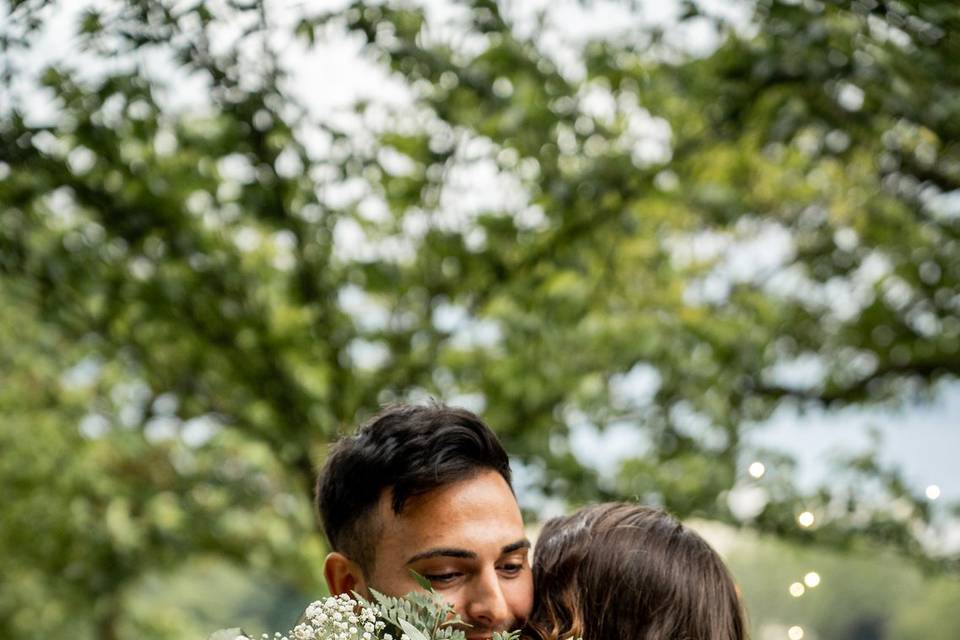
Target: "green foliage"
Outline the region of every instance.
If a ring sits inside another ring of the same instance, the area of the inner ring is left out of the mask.
[[[891,547],[929,568],[956,570],[958,559],[924,543],[938,516],[900,477],[868,456],[845,465],[837,483],[810,493],[794,487],[789,460],[751,449],[748,432],[780,406],[856,406],[924,400],[960,371],[958,192],[960,179],[960,12],[953,2],[789,2],[757,0],[748,27],[717,23],[720,45],[706,56],[691,56],[654,28],[586,44],[577,69],[545,53],[538,31],[522,36],[496,2],[466,3],[457,37],[432,27],[429,13],[417,6],[356,2],[340,12],[275,21],[265,3],[116,2],[82,13],[74,26],[78,54],[99,62],[93,74],[69,57],[38,73],[26,62],[41,44],[38,33],[67,2],[12,2],[0,24],[0,67],[4,80],[37,81],[57,116],[40,122],[19,92],[0,104],[0,441],[0,479],[10,500],[0,527],[0,570],[19,586],[0,592],[0,636],[42,634],[112,639],[124,635],[125,599],[145,575],[170,572],[200,554],[284,570],[306,591],[319,589],[322,556],[310,508],[312,480],[331,439],[364,419],[383,401],[424,398],[472,399],[531,478],[530,493],[569,501],[640,497],[688,516],[716,519],[808,543]],[[297,102],[278,41],[314,49],[342,31],[364,41],[364,55],[413,96],[405,107],[359,98],[344,120]],[[571,451],[570,434],[586,426],[601,431],[626,425],[648,446],[615,469],[598,471]],[[482,165],[521,191],[520,200],[459,213],[458,175]],[[768,494],[765,508],[747,519],[730,512],[729,493],[755,484]],[[205,84],[205,109],[171,108],[169,98],[187,79]],[[623,391],[629,373],[653,370],[657,383],[647,399]],[[822,374],[800,383],[780,375],[784,366],[813,360]],[[776,245],[772,261],[744,270],[731,258]],[[743,464],[762,454],[769,470],[761,484],[748,479]],[[179,637],[159,616],[139,622],[157,637]],[[801,510],[816,511],[818,526],[802,530],[794,520]],[[169,79],[142,62],[153,56],[169,61]],[[685,3],[687,22],[707,20],[694,3]]]
[[[464,631],[453,626],[464,624],[451,605],[443,601],[431,590],[423,593],[413,592],[401,598],[387,596],[372,589],[371,593],[378,607],[378,615],[396,630],[395,637],[405,634],[412,640],[464,640]]]
[[[412,640],[463,640],[465,634],[463,627],[465,623],[456,613],[453,606],[443,600],[432,588],[429,581],[414,573],[424,592],[412,592],[401,598],[387,596],[372,589],[371,593],[378,607],[378,615],[395,629],[399,630],[395,637],[400,637],[400,633],[404,633]],[[494,631],[493,640],[518,640],[519,630],[506,632]]]

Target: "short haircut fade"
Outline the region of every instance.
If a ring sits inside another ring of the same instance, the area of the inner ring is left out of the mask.
[[[486,470],[497,471],[510,486],[511,476],[508,456],[494,433],[478,416],[464,409],[437,404],[427,406],[395,405],[385,408],[351,436],[343,438],[334,444],[318,477],[316,487],[316,503],[330,547],[357,562],[366,574],[373,570],[374,552],[381,525],[376,518],[376,507],[384,491],[392,489],[391,508],[399,515],[409,500],[446,485],[469,479]]]

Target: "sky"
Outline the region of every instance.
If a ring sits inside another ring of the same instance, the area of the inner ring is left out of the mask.
[[[871,445],[870,429],[880,434],[880,460],[901,468],[910,485],[920,493],[932,485],[939,489],[941,501],[960,500],[960,474],[955,463],[960,453],[960,383],[942,384],[931,401],[896,407],[799,412],[784,408],[768,421],[751,429],[748,441],[758,449],[784,450],[797,458],[799,483],[811,487],[831,480],[831,462],[839,454],[863,451]],[[359,136],[370,123],[350,121],[357,117],[348,107],[360,96],[383,104],[386,111],[407,107],[411,102],[410,90],[362,55],[360,40],[331,31],[313,50],[289,39],[274,43],[283,51],[282,62],[291,75],[286,91],[321,116],[356,128]],[[647,24],[669,25],[677,18],[677,2],[649,0],[639,3],[640,11],[633,15],[620,2],[596,2],[588,8],[575,0],[514,0],[503,5],[521,35],[534,29],[538,12],[545,11],[546,21],[540,44],[571,78],[583,73],[575,47],[589,38],[627,32],[640,21]],[[449,224],[463,224],[475,212],[490,207],[516,210],[536,220],[536,211],[526,211],[522,188],[480,161],[462,174],[448,198]],[[89,5],[110,6],[105,0],[79,0],[50,16],[39,44],[29,57],[15,62],[36,74],[48,62],[69,59],[80,75],[94,76],[129,61],[98,59],[77,54],[71,33],[82,8]],[[574,430],[572,448],[582,460],[599,468],[611,468],[617,461],[643,450],[643,438],[627,425],[617,425],[601,433],[585,423]],[[208,104],[203,80],[175,75],[170,62],[159,54],[143,56],[139,61],[150,73],[165,80],[170,87],[163,97],[170,109],[201,110]],[[10,89],[36,124],[56,120],[56,111],[42,93],[23,80]],[[704,55],[716,44],[716,36],[704,21],[668,31],[673,43]],[[335,9],[347,3],[275,0],[268,6],[275,25],[291,24],[306,7]],[[437,26],[435,37],[455,35],[462,10],[450,2],[430,0],[427,5]],[[644,403],[658,384],[655,375],[641,367],[622,379],[622,393]],[[496,340],[495,327],[469,326],[456,308],[441,310],[437,321],[455,326],[461,322],[463,340]],[[750,29],[744,3],[712,0],[702,3],[707,11],[724,16],[741,29]],[[638,142],[656,154],[658,145],[670,144],[660,125],[639,113]],[[776,242],[762,242],[750,252],[737,254],[753,268],[780,260]],[[338,229],[338,242],[349,250],[368,251],[358,229]],[[329,141],[309,130],[301,133],[318,156],[327,153]],[[225,45],[235,38],[242,25],[232,25],[219,35]],[[328,196],[350,198],[351,185],[340,185]],[[378,357],[359,344],[359,359]],[[363,305],[362,295],[344,303]],[[375,201],[371,203],[370,216],[378,215]],[[745,266],[731,265],[735,277]],[[603,95],[597,97],[597,108],[603,110]],[[464,39],[462,46],[468,49],[476,44]],[[256,52],[249,52],[253,65]],[[224,2],[210,0],[214,7]]]

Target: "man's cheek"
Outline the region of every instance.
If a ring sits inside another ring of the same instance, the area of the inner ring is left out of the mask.
[[[532,573],[527,571],[523,578],[517,580],[516,588],[517,592],[515,596],[517,600],[517,607],[514,613],[521,623],[526,621],[532,611],[533,603],[533,586]]]

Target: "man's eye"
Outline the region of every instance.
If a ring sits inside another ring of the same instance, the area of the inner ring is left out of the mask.
[[[518,563],[510,563],[499,566],[499,570],[509,575],[514,575],[518,573],[523,569],[523,565]]]
[[[457,572],[450,572],[452,573],[432,574],[424,574],[424,577],[431,582],[436,582],[442,584],[450,583],[459,577],[461,574]]]

